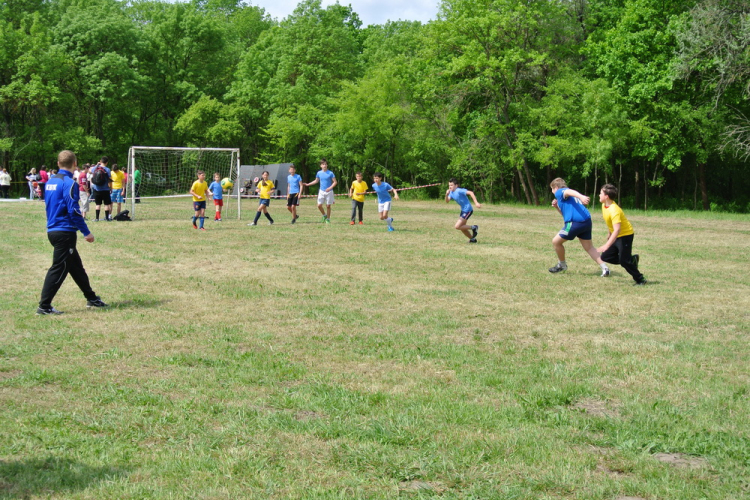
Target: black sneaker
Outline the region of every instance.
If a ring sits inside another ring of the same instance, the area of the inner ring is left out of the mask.
[[[291,220],[291,224],[295,224],[296,222],[296,217]]]
[[[636,282],[634,285],[637,286],[642,286],[647,284],[649,282],[644,278],[640,279],[642,280]]]
[[[600,276],[605,278],[610,276],[610,271],[608,268],[604,268],[603,270],[602,268],[602,272]]]
[[[639,264],[639,255],[637,254],[633,255],[632,254],[631,261],[632,265],[636,268],[637,271]]]
[[[472,232],[472,239],[476,239],[476,237],[478,233],[478,225],[473,225],[471,226]]]
[[[64,314],[63,312],[56,309],[52,306],[48,307],[38,307],[37,312],[36,310],[36,315],[59,315]]]
[[[469,243],[477,243],[477,239],[475,238],[471,238],[470,240],[469,238]]]
[[[567,270],[567,266],[566,264],[562,264],[558,262],[556,265],[551,268],[548,269],[549,272],[554,274],[555,273],[563,272]]]
[[[88,308],[104,308],[109,307],[109,305],[105,303],[98,297],[96,299],[87,301],[86,306]]]

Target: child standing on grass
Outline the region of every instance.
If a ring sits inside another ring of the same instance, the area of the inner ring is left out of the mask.
[[[208,185],[205,181],[205,172],[199,170],[197,173],[197,179],[193,184],[189,193],[193,196],[193,207],[195,212],[192,220],[193,228],[205,231],[204,224],[206,204],[206,194],[208,191]],[[198,218],[201,226],[195,225]]]
[[[111,173],[112,189],[111,202],[117,204],[117,209],[116,214],[120,214],[122,204],[124,201],[124,194],[125,177],[124,173],[120,168],[118,164],[114,164]]]
[[[220,182],[220,174],[216,172],[213,177],[214,181],[210,184],[208,189],[209,193],[213,198],[215,209],[215,217],[214,221],[222,221],[221,215],[223,204],[223,189]]]
[[[326,223],[330,223],[331,207],[335,201],[334,189],[338,183],[334,173],[328,169],[328,164],[326,159],[321,159],[320,166],[320,171],[317,172],[315,180],[304,185],[310,187],[320,182],[320,188],[318,194],[317,206],[322,215],[322,222]]]
[[[373,189],[376,193],[378,198],[378,209],[380,220],[386,220],[388,231],[390,232],[394,231],[392,224],[393,218],[389,217],[389,213],[391,206],[391,196],[389,195],[389,191],[393,192],[395,200],[399,199],[396,189],[391,186],[387,183],[383,182],[383,174],[379,173],[375,173],[373,177]]]
[[[291,213],[292,217],[291,223],[294,224],[299,217],[297,213],[297,207],[299,206],[301,195],[301,191],[302,179],[300,175],[296,174],[296,167],[292,164],[289,168],[289,173],[287,181],[287,210]]]
[[[592,244],[592,222],[590,213],[585,207],[590,201],[589,197],[567,187],[565,181],[561,178],[556,178],[549,185],[555,198],[552,202],[552,206],[556,207],[564,219],[564,226],[553,239],[553,245],[558,258],[558,263],[548,270],[551,274],[567,271],[567,264],[565,260],[565,249],[563,245],[566,241],[573,240],[577,237],[584,249],[589,255],[601,268],[601,277],[608,277],[610,272],[607,266],[599,256],[599,254]]]
[[[601,253],[601,258],[604,262],[621,265],[633,278],[636,285],[644,285],[648,282],[638,268],[639,254],[632,255],[632,247],[634,236],[634,230],[621,208],[613,201],[618,192],[616,187],[611,184],[606,184],[601,188],[599,199],[602,206],[603,217],[608,229],[609,233],[607,242],[596,250]]]
[[[457,178],[451,178],[449,181],[449,187],[444,198],[447,204],[452,200],[456,201],[462,209],[458,220],[455,225],[455,229],[460,231],[469,239],[469,243],[478,243],[476,238],[478,231],[478,225],[467,226],[467,221],[473,215],[473,210],[470,202],[468,198],[470,196],[473,200],[476,208],[481,208],[481,204],[477,202],[475,195],[472,191],[460,187]]]
[[[358,172],[355,174],[356,180],[352,182],[349,192],[349,196],[352,200],[352,209],[350,225],[355,225],[356,212],[358,211],[359,215],[359,224],[363,226],[363,209],[365,197],[365,194],[368,188],[367,182],[363,181],[363,176],[362,172]]]
[[[270,205],[271,192],[275,187],[273,182],[269,180],[269,172],[265,170],[262,174],[262,180],[257,185],[256,190],[259,194],[259,205],[253,222],[247,225],[256,226],[262,212],[269,221],[270,226],[274,224],[274,221],[268,212],[268,208]]]

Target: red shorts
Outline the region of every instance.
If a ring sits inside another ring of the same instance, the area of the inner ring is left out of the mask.
[[[219,207],[223,207],[223,199],[214,199],[214,205]]]

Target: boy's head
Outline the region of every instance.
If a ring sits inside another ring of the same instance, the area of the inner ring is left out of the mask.
[[[600,193],[599,200],[600,198],[600,203],[605,204],[606,202],[614,200],[617,196],[618,191],[616,186],[612,184],[606,184],[601,187]]]
[[[356,172],[355,175],[356,180],[358,181],[362,181],[363,176],[362,172]]]
[[[551,188],[553,195],[559,189],[567,187],[566,183],[563,179],[558,177],[559,178],[554,179],[550,184],[550,188]]]
[[[328,169],[328,163],[326,159],[324,157],[320,162],[320,168],[325,171],[326,170]]]
[[[217,172],[215,172],[213,176],[214,180],[218,182],[219,180],[220,182],[220,174]]]
[[[107,165],[109,162],[109,158],[107,156],[103,156],[100,161],[103,165]]]
[[[77,160],[76,156],[72,151],[68,150],[63,150],[58,154],[58,158],[57,163],[60,168],[66,170],[72,170],[77,164]]]
[[[289,173],[292,175],[294,175],[296,171],[296,169],[294,165],[292,163],[289,168]]]
[[[455,191],[459,186],[459,182],[456,177],[449,179],[449,188],[451,191]]]
[[[383,174],[379,172],[376,172],[373,176],[374,181],[378,183],[381,183],[383,180]]]
[[[115,171],[119,171],[120,169],[119,165],[118,164],[114,164],[112,168]]]
[[[201,170],[200,170],[196,172],[196,174],[199,180],[203,181],[205,178],[205,172]]]

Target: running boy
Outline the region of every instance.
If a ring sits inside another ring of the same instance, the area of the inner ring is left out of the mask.
[[[221,215],[223,204],[223,189],[220,182],[220,175],[218,172],[214,172],[213,181],[209,186],[208,191],[213,198],[215,209],[215,217],[214,221],[222,221]]]
[[[378,197],[378,209],[380,220],[385,220],[387,224],[388,230],[390,232],[394,231],[392,224],[393,220],[394,219],[388,216],[391,205],[391,197],[388,191],[392,191],[396,200],[399,199],[396,189],[391,186],[387,183],[383,182],[383,174],[379,173],[375,173],[373,177],[373,189],[376,193]]]
[[[302,179],[300,175],[296,174],[295,166],[292,164],[289,168],[289,173],[287,181],[287,209],[292,215],[291,223],[294,224],[299,217],[297,214],[297,208],[300,202]]]
[[[269,221],[270,226],[274,224],[274,221],[268,212],[268,208],[270,205],[271,192],[275,187],[273,182],[269,180],[269,172],[265,170],[262,174],[262,180],[257,185],[256,190],[259,194],[259,205],[253,222],[247,225],[256,226],[262,212]]]
[[[478,225],[467,226],[467,221],[473,215],[473,210],[470,202],[468,198],[470,196],[473,200],[476,208],[481,208],[481,204],[477,202],[475,195],[472,191],[459,187],[458,179],[452,177],[449,181],[449,188],[446,192],[445,199],[446,203],[449,203],[451,199],[456,201],[462,209],[458,220],[455,225],[455,229],[460,231],[469,239],[469,243],[478,243],[476,238],[478,231]]]
[[[617,194],[617,188],[611,184],[606,184],[601,188],[599,199],[602,206],[603,218],[608,228],[609,234],[607,242],[596,250],[601,253],[601,258],[604,262],[621,265],[633,278],[636,285],[644,285],[648,282],[638,268],[639,254],[632,255],[632,246],[634,235],[634,230],[621,208],[613,201]]]
[[[350,225],[354,225],[357,209],[359,213],[359,224],[363,226],[363,209],[365,197],[365,194],[368,188],[367,182],[363,181],[363,176],[362,172],[358,172],[355,174],[356,180],[352,182],[349,192],[349,196],[352,200],[352,209]]]
[[[334,203],[335,199],[333,190],[337,184],[337,180],[333,172],[328,169],[328,164],[326,159],[321,159],[320,166],[321,170],[317,172],[315,180],[304,185],[311,186],[320,182],[320,188],[317,200],[317,205],[323,217],[322,221],[326,223],[330,223],[331,207]],[[326,209],[322,208],[325,203]]]
[[[602,260],[591,242],[592,234],[592,222],[590,213],[585,207],[590,201],[589,197],[567,187],[565,181],[561,178],[556,178],[549,185],[555,198],[552,202],[552,206],[556,207],[564,219],[564,226],[553,239],[553,245],[558,257],[558,263],[549,270],[550,274],[567,271],[567,265],[565,259],[565,249],[563,245],[566,241],[573,240],[577,237],[584,249],[589,255],[601,268],[601,277],[608,277],[610,273],[608,267]]]
[[[193,228],[205,231],[204,224],[206,204],[206,194],[208,190],[208,185],[205,181],[205,172],[200,169],[197,173],[197,180],[192,185],[190,192],[193,198],[193,207],[195,212],[192,220]],[[200,226],[196,226],[196,220],[199,218]]]

